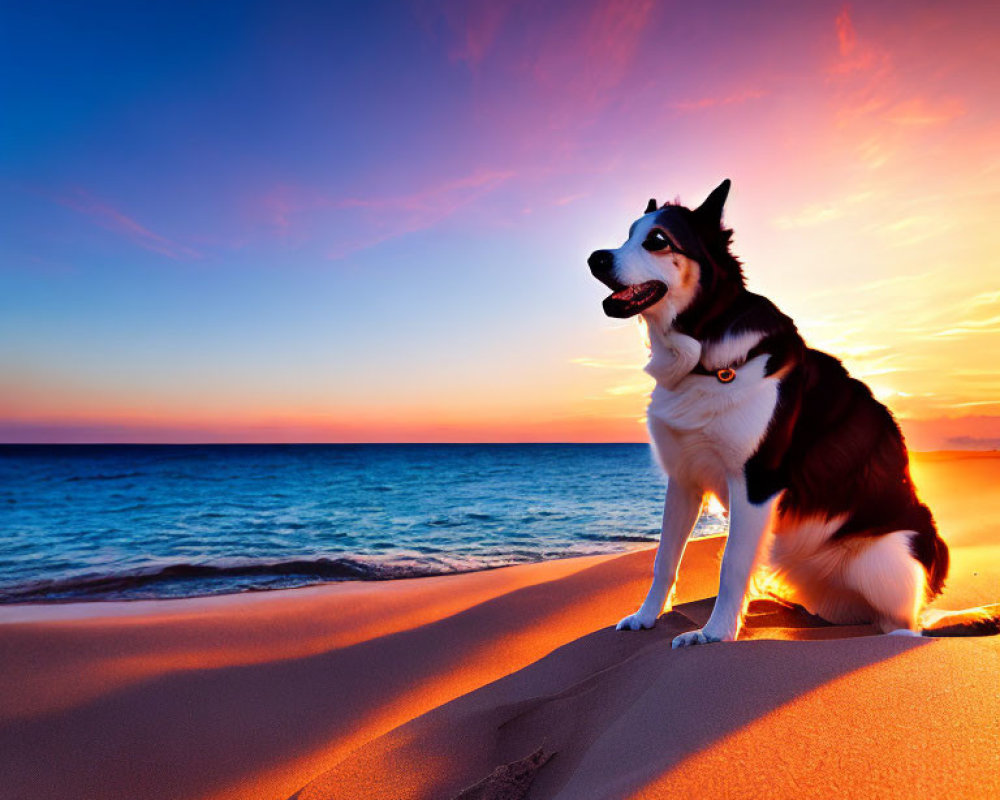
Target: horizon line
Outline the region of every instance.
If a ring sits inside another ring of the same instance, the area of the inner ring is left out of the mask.
[[[253,442],[211,441],[167,442],[102,442],[0,442],[0,448],[29,447],[196,447],[212,446],[216,447],[229,446],[233,447],[274,446],[297,447],[332,446],[424,446],[429,445],[452,446],[520,446],[531,445],[546,446],[557,445],[578,446],[582,445],[603,446],[636,445],[652,446],[649,441],[397,441],[393,442],[377,441],[354,442],[344,441],[324,441],[306,442],[284,441]],[[908,448],[908,453],[954,453],[958,454],[977,453],[1000,453],[1000,448],[955,448],[921,449]]]

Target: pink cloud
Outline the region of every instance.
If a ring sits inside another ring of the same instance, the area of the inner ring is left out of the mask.
[[[404,195],[370,198],[349,198],[326,203],[332,208],[367,208],[381,211],[400,210],[423,214],[435,219],[443,218],[482,194],[490,191],[511,177],[513,173],[509,171],[486,169],[480,169],[469,175],[426,187],[416,192]]]
[[[869,138],[877,135],[871,131],[876,123],[891,123],[895,126],[922,127],[950,122],[965,113],[965,104],[961,99],[950,95],[933,97],[933,87],[923,84],[916,86],[908,85],[908,75],[897,64],[892,51],[888,46],[860,37],[855,27],[850,6],[844,6],[835,18],[834,24],[838,46],[837,56],[826,72],[838,91],[838,117],[841,124],[846,125],[856,122],[868,129]]]
[[[590,192],[581,192],[559,197],[553,201],[553,205],[558,206],[564,206],[585,198],[590,196]]]
[[[301,201],[296,199],[296,191],[292,186],[280,185],[274,187],[258,199],[258,203],[267,221],[279,235],[284,236],[290,231],[292,223],[291,217],[300,209]]]
[[[624,80],[633,61],[648,19],[656,4],[651,0],[602,0],[587,14],[577,14],[579,21],[570,28],[566,23],[574,22],[573,16],[560,21],[560,25],[549,29],[543,39],[533,48],[537,54],[527,62],[531,76],[540,87],[550,93],[554,114],[561,110],[570,113],[574,119],[595,114],[605,107],[614,91]]]
[[[329,252],[329,258],[337,259],[403,235],[430,228],[494,191],[514,175],[513,171],[490,168],[480,168],[467,175],[427,185],[410,193],[383,196],[332,198],[307,188],[282,185],[275,187],[260,198],[258,204],[265,218],[279,238],[309,238],[308,228],[316,226],[316,215],[323,215],[354,212],[358,216],[355,234],[337,243]]]
[[[845,5],[836,16],[835,24],[838,46],[839,58],[831,68],[832,72],[844,74],[860,70],[870,70],[886,59],[886,54],[878,52],[869,45],[860,43],[854,26],[850,5]]]
[[[460,0],[442,5],[437,11],[442,14],[456,41],[448,54],[452,61],[463,61],[474,67],[478,66],[484,59],[492,47],[504,21],[510,13],[513,4],[489,1],[477,3],[466,0]]]
[[[760,90],[748,90],[742,92],[720,97],[707,97],[694,100],[680,101],[672,104],[673,109],[684,112],[698,111],[713,107],[739,104],[766,96],[767,92]]]
[[[176,260],[200,259],[204,256],[199,252],[148,229],[132,218],[82,189],[77,188],[71,194],[55,198],[59,203],[91,218],[96,224],[105,229],[119,234],[139,247]]]
[[[482,3],[477,0],[448,0],[443,6],[420,3],[422,22],[436,44],[442,26],[450,37],[442,51],[474,72],[466,91],[467,103],[463,111],[469,129],[478,130],[494,152],[504,153],[503,162],[516,164],[526,183],[541,181],[544,176],[592,174],[619,157],[617,147],[597,146],[607,109],[629,106],[635,93],[629,90],[644,40],[654,36],[653,14],[666,8],[652,0],[585,0],[569,8],[553,7],[543,11],[521,2]],[[640,75],[640,87],[647,80]]]
[[[947,97],[936,103],[929,102],[926,98],[918,96],[898,103],[886,112],[885,119],[900,125],[920,127],[947,123],[965,114],[965,104],[957,98]]]
[[[840,95],[839,116],[843,119],[874,114],[882,111],[891,101],[889,97],[895,86],[895,72],[890,53],[885,49],[859,39],[852,18],[850,6],[844,6],[834,20],[838,48],[837,57],[827,69],[831,80],[838,88]]]
[[[379,212],[370,234],[342,244],[329,253],[330,258],[339,258],[399,236],[432,227],[499,187],[515,174],[511,171],[488,169],[480,169],[469,175],[428,186],[410,194],[367,198],[350,198],[324,203],[326,207],[339,210],[354,209]],[[391,228],[386,225],[386,218],[391,219]]]

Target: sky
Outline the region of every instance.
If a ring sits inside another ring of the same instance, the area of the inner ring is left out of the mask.
[[[695,205],[725,177],[734,181],[726,212],[751,290],[763,293],[794,318],[809,345],[837,354],[895,412],[913,449],[1000,448],[1000,225],[1000,47],[1000,4],[980,2],[658,2],[638,0],[315,3],[53,3],[0,4],[0,442],[452,441],[644,441],[645,355],[637,322],[608,320],[599,305],[607,291],[590,277],[585,258],[593,249],[618,246],[650,197]]]

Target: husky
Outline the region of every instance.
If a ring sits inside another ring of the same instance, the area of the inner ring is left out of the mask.
[[[718,596],[705,627],[673,638],[673,648],[736,640],[751,590],[764,575],[771,594],[835,624],[872,623],[879,631],[919,635],[923,605],[941,592],[948,572],[949,550],[937,531],[931,511],[918,498],[910,476],[907,448],[893,415],[860,380],[851,377],[838,359],[806,346],[793,321],[766,298],[747,290],[741,263],[730,251],[732,231],[723,225],[723,208],[732,184],[726,179],[696,209],[651,200],[620,248],[594,251],[587,260],[593,276],[614,292],[602,302],[607,316],[624,319],[641,313],[649,331],[650,361],[644,370],[656,380],[646,415],[654,453],[668,478],[661,536],[655,558],[652,584],[640,608],[617,623],[618,630],[651,629],[671,596],[683,551],[707,493],[714,493],[729,510],[730,529],[722,560]]]

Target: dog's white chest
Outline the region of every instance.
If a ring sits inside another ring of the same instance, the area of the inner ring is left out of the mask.
[[[717,494],[725,490],[726,476],[738,473],[757,449],[773,416],[778,398],[778,380],[764,375],[768,356],[761,355],[739,366],[732,381],[725,384],[713,376],[686,374],[678,380],[664,371],[653,391],[647,413],[649,429],[661,464],[669,476],[690,481]],[[683,362],[676,367],[688,374],[698,359],[691,360],[690,347],[674,334],[670,342]],[[661,352],[658,366],[655,347],[649,371],[668,364]]]

